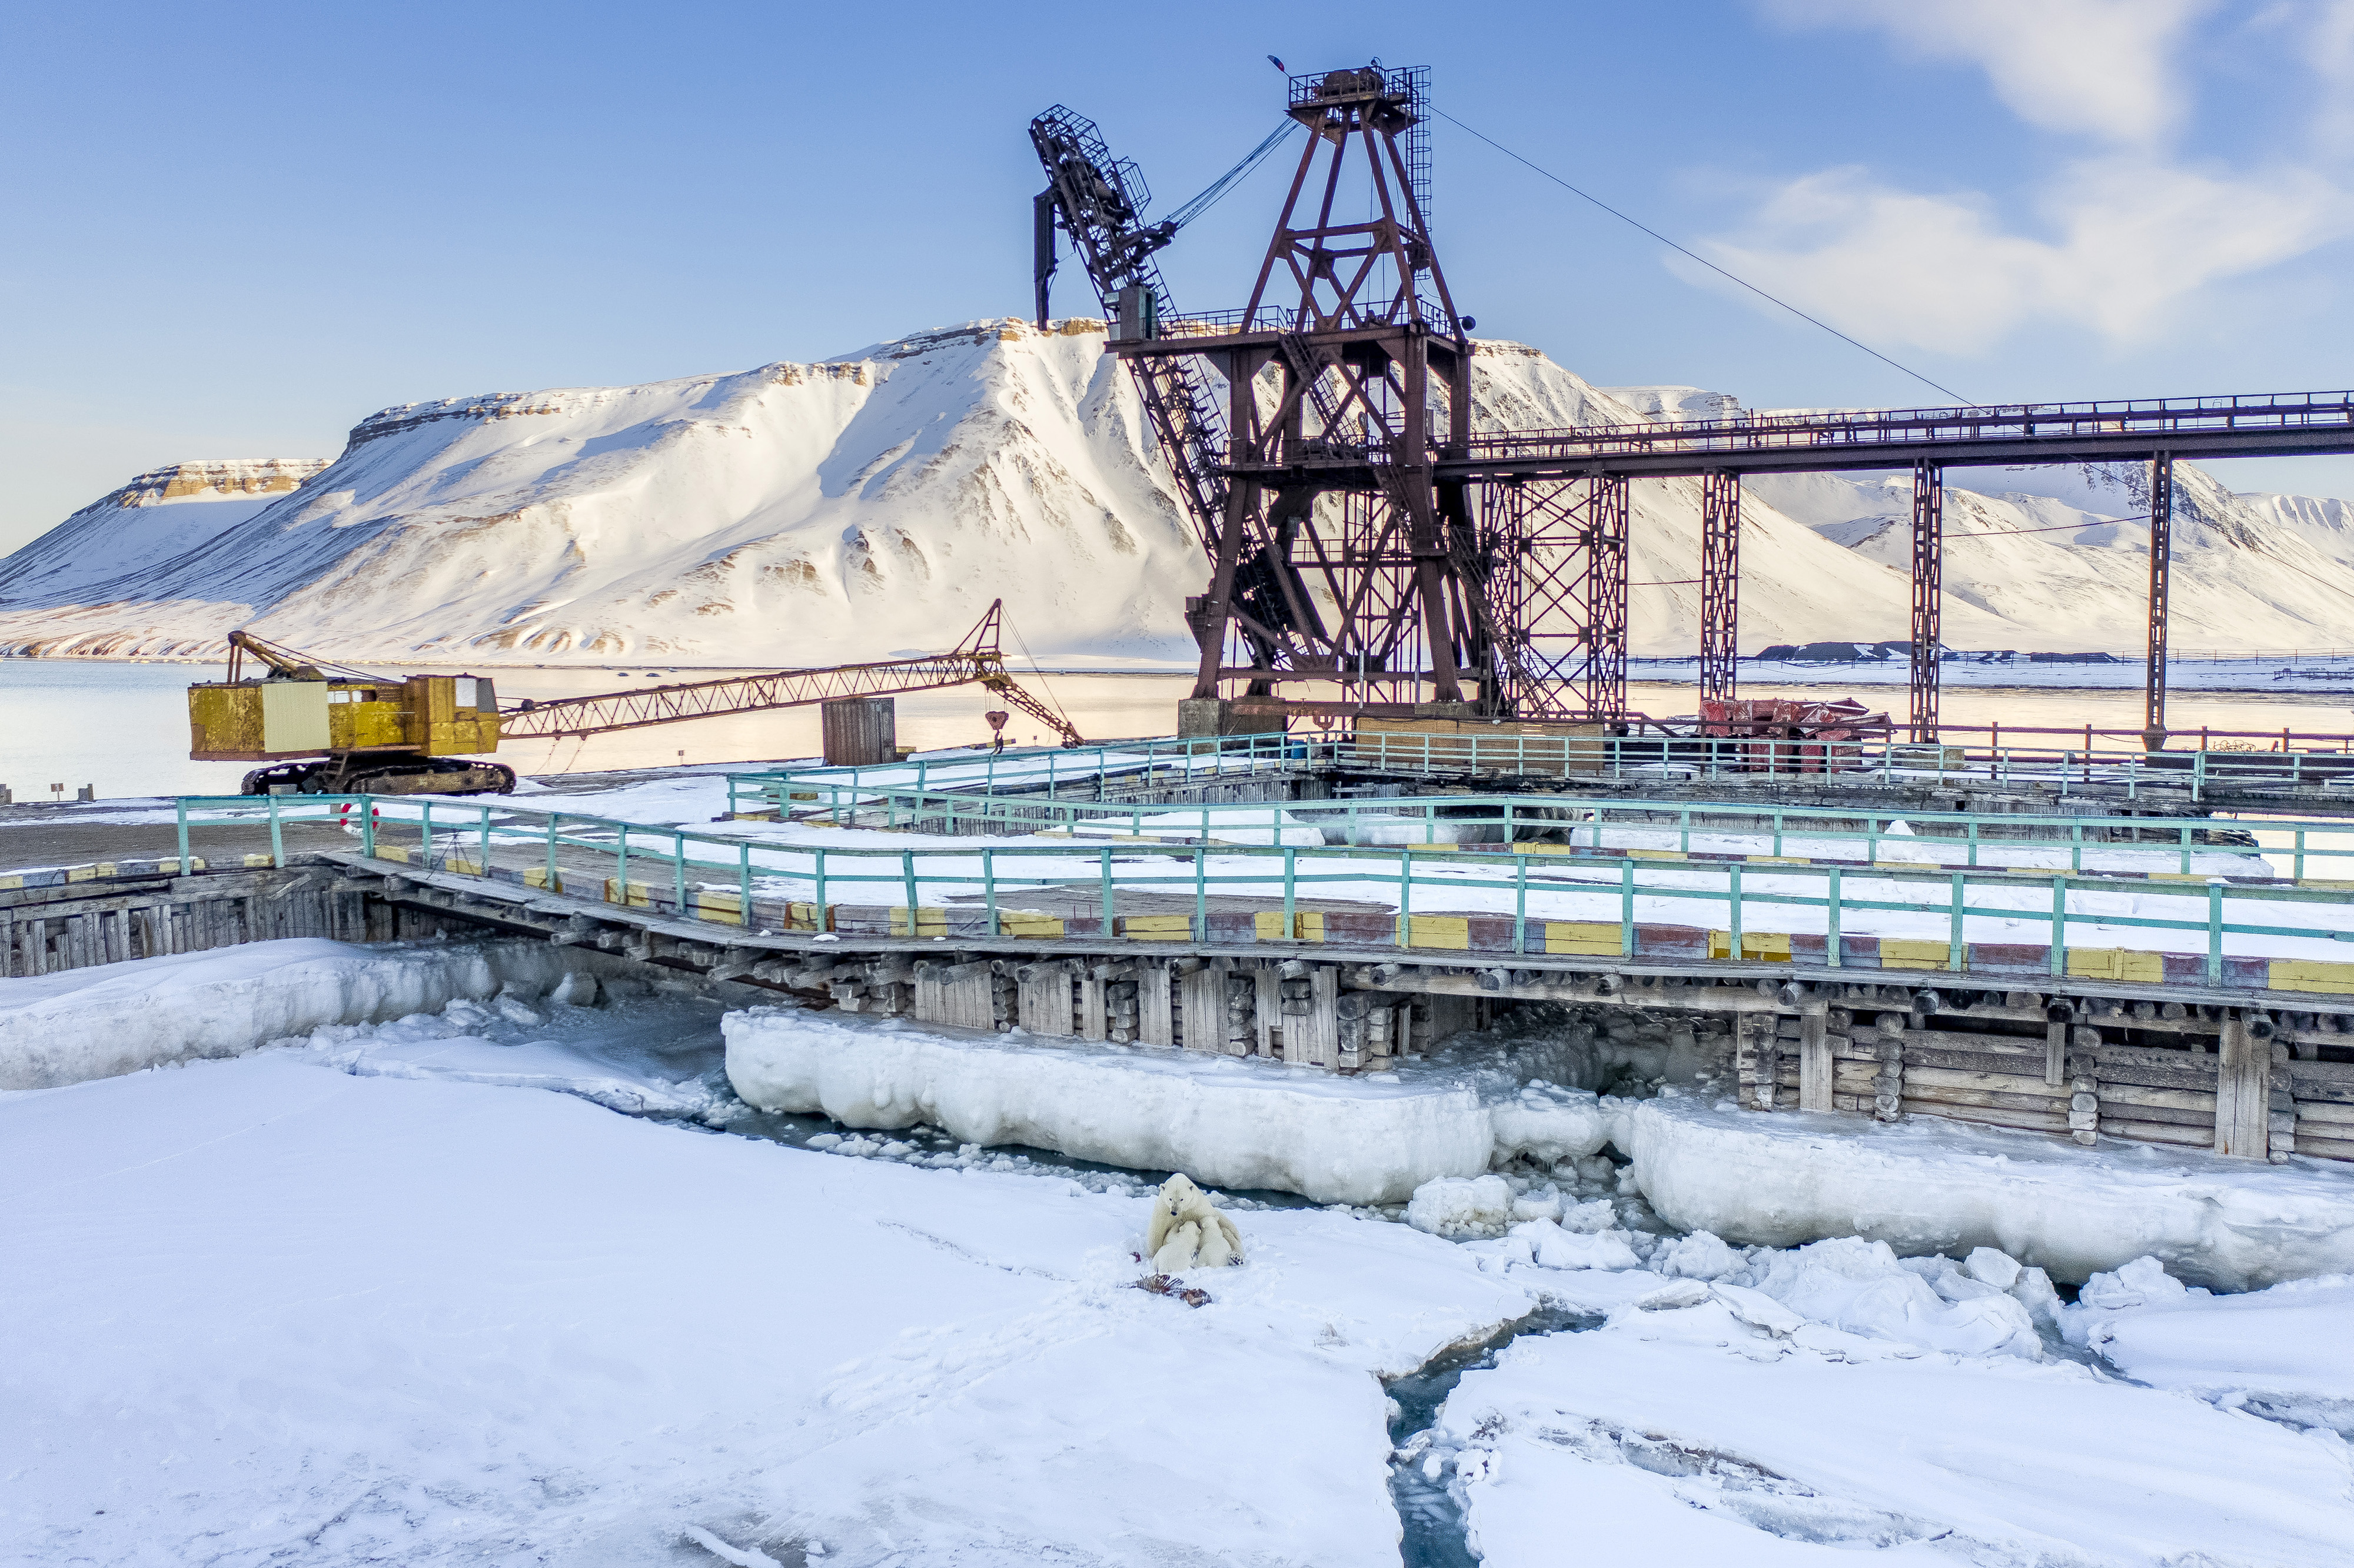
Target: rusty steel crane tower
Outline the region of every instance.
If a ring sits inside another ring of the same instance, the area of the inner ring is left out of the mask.
[[[1194,695],[1274,697],[1283,685],[1322,686],[1322,695],[1285,701],[1288,711],[1401,712],[1421,694],[1480,714],[1558,717],[1623,711],[1625,503],[1579,481],[1498,487],[1475,511],[1469,483],[1442,477],[1437,464],[1470,450],[1470,320],[1458,314],[1430,235],[1425,71],[1371,66],[1289,77],[1287,115],[1310,132],[1246,305],[1233,312],[1179,314],[1151,260],[1177,226],[1141,221],[1147,196],[1132,164],[1113,161],[1092,124],[1058,107],[1033,122],[1031,134],[1052,181],[1037,207],[1040,320],[1059,227],[1087,264],[1109,323],[1109,348],[1134,369],[1152,426],[1212,563],[1208,592],[1188,605],[1200,655]]]

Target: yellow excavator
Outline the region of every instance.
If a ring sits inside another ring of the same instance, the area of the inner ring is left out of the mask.
[[[243,793],[505,794],[515,785],[514,769],[484,759],[504,741],[582,736],[693,719],[975,683],[1055,730],[1066,747],[1085,744],[1066,715],[1025,692],[1005,673],[1000,641],[1003,609],[999,599],[959,645],[946,653],[633,689],[499,707],[492,678],[469,675],[377,675],[306,656],[239,630],[230,632],[228,680],[188,688],[192,760],[264,762],[244,778]],[[249,656],[262,668],[257,676],[244,673]],[[993,729],[1008,715],[989,715]]]

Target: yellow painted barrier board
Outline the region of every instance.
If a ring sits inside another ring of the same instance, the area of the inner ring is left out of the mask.
[[[824,932],[832,930],[832,906],[821,906],[809,902],[792,901],[786,906],[789,929]]]
[[[1465,950],[1469,948],[1468,917],[1459,916],[1407,916],[1401,922],[1405,945],[1410,947]]]
[[[559,871],[552,880],[546,866],[527,867],[524,872],[525,885],[540,888],[561,894],[564,890],[563,878]]]
[[[1883,969],[1946,969],[1948,966],[1950,949],[1948,942],[1930,939],[1883,938],[1879,940],[1880,967]]]
[[[652,885],[631,879],[625,888],[614,878],[606,878],[603,882],[604,902],[628,906],[646,907],[652,905]]]
[[[944,908],[930,906],[917,906],[912,935],[920,936],[945,935],[947,931],[947,914]],[[911,935],[908,906],[893,906],[890,912],[891,934],[895,936]]]
[[[997,913],[1001,935],[1030,938],[1059,938],[1066,933],[1064,919],[1044,912],[1030,910],[1001,910]]]
[[[2269,965],[2268,985],[2271,989],[2335,994],[2354,994],[2354,963],[2307,959],[2274,959]]]
[[[1255,938],[1260,940],[1293,940],[1320,942],[1325,940],[1324,914],[1320,911],[1294,911],[1290,931],[1286,931],[1285,917],[1281,911],[1260,911],[1254,916]]]
[[[1675,861],[1683,861],[1689,858],[1682,851],[1636,849],[1628,849],[1617,852],[1628,858]]]
[[[376,858],[407,863],[411,858],[410,850],[406,846],[379,844],[375,852]]]
[[[2119,948],[2076,948],[2067,953],[2066,971],[2073,978],[2108,980],[2135,983],[2161,983],[2164,979],[2163,956],[2158,953]]]
[[[1592,956],[1621,956],[1623,951],[1622,928],[1617,924],[1574,922],[1547,922],[1544,926],[1544,952]]]
[[[690,895],[695,919],[742,926],[744,922],[740,893],[722,890],[701,890]]]
[[[1117,917],[1117,928],[1119,935],[1134,939],[1150,940],[1189,940],[1192,936],[1192,917],[1184,915],[1138,915]]]
[[[1755,961],[1787,961],[1791,956],[1791,938],[1787,933],[1744,932],[1742,941],[1742,958]],[[1732,934],[1728,929],[1710,932],[1710,957],[1714,959],[1726,959],[1732,956]]]
[[[1747,863],[1763,864],[1808,865],[1813,863],[1808,858],[1752,854],[1744,857]]]
[[[2338,891],[2354,890],[2354,881],[2307,877],[2296,879],[2296,885],[2299,887]]]
[[[1291,938],[1285,917],[1280,911],[1261,911],[1254,915],[1254,935],[1256,940],[1286,940]]]
[[[274,866],[274,857],[267,853],[249,853],[243,856],[243,865],[248,868],[262,868]],[[69,879],[80,879],[75,877],[69,873]]]

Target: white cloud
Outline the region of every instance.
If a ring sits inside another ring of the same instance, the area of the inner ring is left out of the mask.
[[[2189,24],[2211,7],[2213,0],[1763,0],[1769,16],[1800,26],[1859,26],[1879,28],[1915,56],[1968,61],[1983,69],[2000,99],[2020,117],[2049,129],[2093,133],[2123,144],[2146,144],[2162,136],[2178,120],[2186,95],[2173,70],[2174,51]]]
[[[2006,231],[1984,197],[1921,194],[1881,185],[1858,168],[1826,171],[1788,183],[1765,203],[1746,234],[1705,246],[1712,260],[1867,342],[1966,354],[1988,351],[2008,334],[2038,322],[2082,325],[2116,341],[2147,337],[2165,323],[2169,308],[2206,284],[2255,271],[2299,255],[2354,228],[2354,204],[2317,173],[2291,169],[2261,177],[2218,177],[2127,155],[2083,160],[2064,171],[2040,200],[2050,238]],[[1687,264],[1677,269],[1696,282],[1711,280]]]
[[[2341,154],[2354,152],[2354,0],[2328,0],[2315,9],[2307,34],[2307,60],[2325,86],[2317,131],[2326,150]]]

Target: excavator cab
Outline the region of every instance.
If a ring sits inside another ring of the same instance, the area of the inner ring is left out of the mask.
[[[503,793],[512,790],[515,775],[505,766],[468,759],[497,749],[500,723],[493,681],[469,675],[378,676],[323,664],[239,630],[230,634],[231,654],[228,681],[193,684],[188,691],[192,760],[270,763],[246,775],[244,793]],[[263,668],[257,677],[243,674],[248,655]]]

